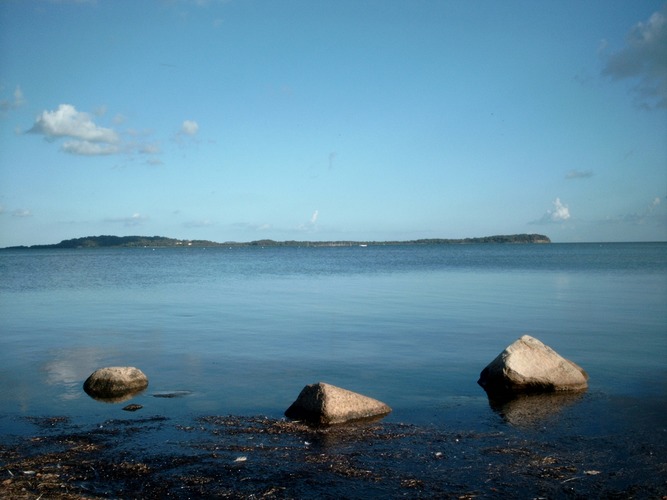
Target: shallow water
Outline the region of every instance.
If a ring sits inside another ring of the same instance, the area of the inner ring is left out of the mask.
[[[591,378],[589,391],[579,399],[558,405],[540,420],[577,421],[577,415],[596,415],[596,425],[576,424],[585,432],[628,429],[640,424],[666,426],[667,383],[667,244],[555,244],[527,245],[382,246],[331,248],[222,248],[0,251],[0,406],[0,428],[5,433],[22,432],[22,416],[68,415],[87,423],[119,416],[121,406],[92,401],[80,388],[89,373],[102,366],[131,365],[141,368],[150,378],[149,390],[130,401],[144,405],[144,412],[187,417],[218,414],[263,415],[279,418],[304,385],[321,380],[372,396],[393,406],[388,422],[433,423],[483,430],[513,423],[508,409],[492,408],[476,381],[482,368],[518,336],[528,332],[587,370]],[[155,392],[186,391],[180,398],[154,398]]]

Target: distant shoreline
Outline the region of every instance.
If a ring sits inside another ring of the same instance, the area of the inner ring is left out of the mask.
[[[459,239],[442,239],[438,238],[395,241],[279,241],[265,239],[246,242],[216,242],[205,240],[182,240],[159,236],[113,236],[109,235],[93,236],[65,240],[55,244],[45,244],[26,246],[14,246],[2,248],[3,250],[32,249],[127,248],[141,248],[145,247],[162,248],[197,247],[328,247],[361,246],[414,245],[471,244],[540,244],[551,243],[550,237],[539,234],[515,234],[511,235],[499,235]]]
[[[17,246],[6,247],[1,250],[32,250],[66,248],[141,248],[145,247],[158,248],[201,247],[326,247],[361,246],[412,245],[458,245],[487,243],[518,244],[551,243],[549,237],[542,234],[511,234],[507,235],[484,236],[477,238],[448,239],[440,238],[427,238],[414,240],[396,241],[315,241],[277,241],[268,239],[245,242],[228,241],[223,243],[205,240],[182,240],[160,236],[88,236],[66,240],[56,243],[43,245]]]

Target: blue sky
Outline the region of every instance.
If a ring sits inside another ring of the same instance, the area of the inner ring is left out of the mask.
[[[0,246],[40,244],[91,234],[151,235],[220,241],[283,240],[403,240],[419,238],[452,238],[533,232],[547,234],[555,242],[667,240],[667,7],[664,1],[582,1],[288,0],[57,1],[5,0],[0,3]]]

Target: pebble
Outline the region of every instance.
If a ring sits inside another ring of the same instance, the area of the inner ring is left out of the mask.
[[[122,409],[125,411],[136,411],[143,408],[143,406],[138,404],[129,404]]]

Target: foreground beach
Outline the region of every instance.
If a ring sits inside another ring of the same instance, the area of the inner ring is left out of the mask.
[[[664,498],[667,494],[667,441],[664,427],[601,435],[572,434],[567,421],[551,427],[518,428],[508,425],[497,431],[460,431],[439,426],[378,422],[314,429],[300,423],[264,417],[205,416],[179,422],[163,416],[132,417],[81,426],[65,417],[28,418],[35,431],[32,435],[4,439],[0,447],[0,497],[5,498],[309,498],[415,497],[466,498],[516,497],[523,498]]]

